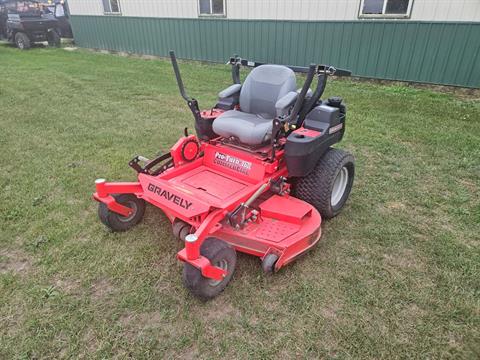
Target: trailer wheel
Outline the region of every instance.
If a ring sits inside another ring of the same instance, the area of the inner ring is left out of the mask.
[[[26,34],[21,32],[17,32],[15,35],[15,43],[18,49],[22,50],[26,50],[30,48],[31,47],[31,43],[30,40]]]
[[[355,161],[353,156],[349,153],[343,150],[330,148],[322,157],[310,174],[297,180],[293,190],[295,196],[313,205],[320,213],[322,217],[327,219],[335,217],[341,211],[347,200],[353,184],[355,168]]]
[[[48,45],[52,47],[60,47],[61,43],[61,38],[57,31],[56,30],[52,30],[47,33],[47,37]]]
[[[200,249],[200,253],[211,261],[212,264],[221,268],[227,271],[227,274],[225,278],[221,280],[216,280],[203,277],[200,270],[188,263],[184,264],[183,276],[184,284],[190,291],[194,295],[203,300],[207,300],[213,298],[222,292],[230,281],[236,266],[236,251],[229,245],[225,242],[216,238],[208,238],[203,243]]]
[[[108,207],[103,203],[99,203],[98,215],[102,223],[112,230],[114,232],[122,232],[130,229],[139,223],[142,219],[144,215],[146,205],[144,200],[138,198],[132,194],[122,194],[118,195],[113,195],[117,202],[134,210],[132,214],[127,217],[125,217],[108,209]]]

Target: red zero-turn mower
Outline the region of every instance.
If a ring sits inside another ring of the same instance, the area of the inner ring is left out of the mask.
[[[185,247],[176,255],[184,264],[183,276],[186,287],[196,296],[207,299],[218,295],[230,281],[236,266],[236,250],[259,257],[265,273],[273,273],[294,260],[316,244],[321,235],[321,218],[332,218],[338,214],[348,198],[354,178],[354,157],[347,152],[329,147],[342,139],[345,129],[346,109],[339,96],[321,100],[329,75],[349,76],[351,72],[324,65],[311,65],[307,68],[301,67],[262,64],[235,57],[231,58],[233,85],[219,93],[219,101],[212,110],[200,111],[196,100],[186,95],[174,53],[169,52],[180,91],[194,116],[197,136],[186,133],[171,149],[169,153],[152,160],[137,155],[129,164],[138,174],[138,182],[109,183],[102,179],[96,180],[96,191],[93,196],[99,203],[99,216],[102,222],[113,231],[124,231],[138,224],[142,218],[147,202],[163,210],[171,222],[174,235],[185,242]],[[295,72],[306,73],[306,79],[302,88],[297,90]],[[242,85],[239,74],[241,65],[253,68]],[[315,77],[319,80],[313,92],[310,87]]]

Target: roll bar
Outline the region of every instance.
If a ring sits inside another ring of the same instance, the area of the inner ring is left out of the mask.
[[[182,97],[188,102],[193,100],[193,99],[189,97],[186,93],[179,69],[175,53],[172,49],[169,52],[172,64],[176,78],[179,89]]]
[[[308,71],[307,76],[301,91],[290,114],[289,114],[285,120],[290,123],[292,120],[296,119],[297,116],[302,107],[303,104],[307,93],[314,78],[317,67],[315,64],[311,64],[308,69]]]
[[[308,67],[285,65],[294,72],[307,74],[306,80],[299,95],[292,111],[286,120],[291,123],[298,116],[296,123],[297,126],[301,126],[306,116],[315,106],[325,91],[328,76],[334,75],[337,76],[351,76],[351,71],[334,67],[329,65],[320,64],[320,65],[312,64]],[[235,55],[226,63],[232,65],[232,78],[234,83],[240,83],[240,77],[239,73],[241,65],[242,66],[253,68],[264,65],[264,63],[243,59]],[[318,81],[317,86],[311,98],[305,103],[304,103],[306,95],[315,75],[318,77]]]
[[[319,64],[317,73],[328,71],[329,75],[342,76],[352,76],[351,71],[344,69],[337,68],[329,65]],[[227,64],[235,65],[239,65],[253,68],[267,64],[263,63],[240,58],[234,54],[234,57],[231,57]],[[298,73],[308,73],[310,69],[310,65],[309,67],[286,65],[285,66]]]
[[[232,65],[232,79],[234,84],[239,84],[241,83],[240,78],[240,69],[241,63],[239,63],[240,58],[235,54],[230,60],[230,61],[226,63]]]
[[[318,79],[317,86],[313,94],[309,100],[305,103],[300,112],[296,124],[297,126],[301,126],[306,116],[316,105],[318,101],[319,101],[325,90],[327,82],[328,75],[327,71],[322,73],[318,74]]]
[[[189,97],[186,92],[181,76],[176,58],[174,50],[170,50],[169,52],[172,64],[176,78],[177,82],[181,95],[186,101],[196,121],[198,121],[201,119],[201,115],[198,104],[198,101],[194,98]]]
[[[286,66],[295,72],[307,74],[305,82],[290,114],[281,120],[291,124],[301,126],[306,116],[317,103],[323,94],[326,87],[327,79],[329,75],[344,76],[351,76],[351,71],[337,68],[327,65],[321,65],[311,64],[307,67],[295,66]],[[183,83],[174,51],[170,49],[169,53],[179,89],[181,95],[186,101],[196,120],[200,120],[201,116],[197,100],[188,96]],[[235,55],[226,63],[232,65],[232,80],[234,84],[240,84],[240,67],[243,66],[254,68],[265,64],[263,63],[246,60]],[[306,95],[316,75],[318,78],[317,86],[311,98],[305,103]]]

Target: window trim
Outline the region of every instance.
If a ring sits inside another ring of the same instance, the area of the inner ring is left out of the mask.
[[[383,5],[382,14],[363,14],[362,12],[364,5],[365,0],[360,0],[360,2],[358,14],[358,18],[365,19],[410,19],[412,11],[414,0],[409,0],[409,4],[408,5],[406,14],[385,14],[386,7],[387,3],[388,0],[382,0],[384,1]]]
[[[117,0],[118,4],[119,11],[117,12],[109,11],[111,12],[106,12],[103,4],[103,0],[99,0],[102,2],[102,7],[104,11],[103,12],[104,15],[114,15],[119,16],[117,15],[122,15],[121,1],[119,0]],[[106,0],[109,2],[110,6],[110,10],[111,10],[111,0]]]
[[[197,0],[197,7],[198,17],[207,17],[222,18],[226,18],[227,16],[227,11],[226,6],[227,1],[226,0],[222,0],[223,2],[223,13],[221,14],[213,14],[215,13],[205,14],[200,12],[200,0]],[[213,7],[213,3],[211,2],[214,0],[210,0],[210,8],[212,12]]]

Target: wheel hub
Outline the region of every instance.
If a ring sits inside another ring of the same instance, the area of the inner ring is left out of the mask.
[[[347,186],[349,175],[348,170],[344,165],[340,171],[335,179],[332,191],[331,198],[331,204],[332,206],[336,206],[341,200],[345,192]]]
[[[225,271],[229,270],[228,269],[228,264],[227,260],[222,260],[215,263],[214,266],[218,267]],[[219,285],[223,280],[224,279],[219,280],[211,279],[209,281],[209,285],[214,287]]]
[[[135,202],[131,201],[128,201],[121,205],[123,205],[132,209],[132,213],[128,216],[124,217],[126,216],[119,215],[118,218],[121,222],[128,222],[132,220],[135,216],[137,212],[137,205]]]

